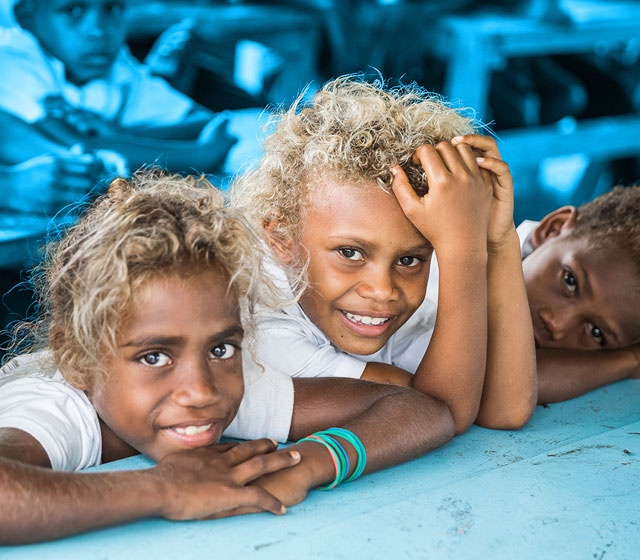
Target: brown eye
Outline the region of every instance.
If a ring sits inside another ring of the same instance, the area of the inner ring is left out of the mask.
[[[601,344],[605,343],[604,342],[604,336],[600,328],[599,328],[595,325],[591,325],[590,332],[590,336],[596,340]]]
[[[162,367],[170,363],[170,359],[167,355],[162,352],[149,352],[141,357],[139,361],[145,365],[152,367]]]
[[[577,290],[577,280],[574,275],[570,270],[565,269],[563,272],[563,280],[566,287],[569,293],[574,294]]]
[[[211,351],[211,355],[216,359],[227,360],[231,358],[236,354],[237,348],[233,345],[229,343],[226,343],[215,346]]]
[[[407,267],[414,267],[419,265],[421,261],[422,260],[417,257],[411,256],[404,256],[399,259],[398,258],[398,263],[400,266]]]
[[[360,261],[365,260],[361,252],[353,248],[347,247],[342,248],[338,249],[339,253],[344,257],[350,260],[356,261]]]

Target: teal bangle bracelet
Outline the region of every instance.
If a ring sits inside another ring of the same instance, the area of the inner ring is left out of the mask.
[[[358,437],[352,432],[346,429],[333,427],[323,432],[329,435],[336,435],[341,437],[350,443],[354,448],[358,456],[358,461],[352,475],[346,479],[347,482],[352,481],[361,476],[365,469],[367,458],[364,446]]]

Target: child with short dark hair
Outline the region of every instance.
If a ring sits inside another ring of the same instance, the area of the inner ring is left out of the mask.
[[[522,262],[536,341],[539,383],[539,403],[554,402],[574,397],[597,387],[623,378],[640,376],[640,186],[618,187],[579,207],[564,206],[547,215],[539,222],[526,221],[517,228],[522,238]]]
[[[88,149],[107,148],[122,154],[132,168],[156,161],[173,170],[197,169],[208,172],[235,172],[246,158],[258,157],[257,124],[260,110],[240,113],[241,125],[236,128],[234,114],[221,113],[216,115],[173,88],[161,78],[152,76],[148,68],[133,57],[125,45],[127,0],[16,0],[14,10],[19,26],[0,31],[0,65],[3,69],[3,80],[0,86],[0,125],[5,135],[19,140],[20,160],[9,150],[0,152],[0,161],[11,165],[41,154],[39,146],[45,138],[66,147],[81,144]],[[15,116],[29,126],[21,126],[7,116]]]
[[[258,511],[285,512],[284,506],[300,502],[311,487],[336,483],[419,456],[452,438],[454,427],[449,410],[440,402],[410,389],[346,379],[291,379],[268,366],[260,368],[242,348],[245,329],[251,346],[252,307],[260,301],[273,303],[277,292],[263,273],[260,240],[237,210],[223,206],[222,195],[203,180],[144,173],[130,181],[115,179],[109,190],[49,252],[38,279],[41,318],[22,333],[36,354],[19,357],[4,366],[0,381],[0,543],[46,540],[146,516],[193,519]],[[158,464],[144,471],[85,473],[71,472],[143,452]],[[274,452],[277,442],[264,439],[235,445],[218,443],[219,437],[299,439],[321,430],[285,451]]]

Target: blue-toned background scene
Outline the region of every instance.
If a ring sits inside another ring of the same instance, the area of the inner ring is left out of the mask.
[[[31,291],[16,284],[27,279],[26,270],[38,261],[43,240],[68,221],[68,210],[76,201],[91,199],[115,174],[125,174],[144,163],[155,163],[180,172],[207,172],[221,187],[258,160],[268,109],[292,102],[303,90],[308,97],[326,80],[343,74],[361,72],[392,84],[413,82],[446,96],[455,106],[472,108],[477,118],[495,134],[504,159],[509,162],[516,183],[515,220],[538,219],[558,206],[585,202],[617,185],[638,182],[640,143],[640,2],[596,0],[492,0],[478,3],[468,0],[225,0],[0,0],[0,214],[0,329],[25,315],[31,303]]]

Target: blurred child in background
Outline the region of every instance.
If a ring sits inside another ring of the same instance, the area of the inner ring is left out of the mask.
[[[177,170],[195,169],[208,172],[232,171],[244,161],[243,152],[255,156],[257,117],[237,146],[238,139],[227,131],[229,114],[215,114],[169,86],[163,79],[152,76],[148,68],[131,55],[125,45],[127,1],[123,0],[88,0],[81,2],[66,0],[18,0],[14,2],[15,26],[0,33],[0,63],[5,77],[0,87],[0,127],[6,136],[14,139],[15,146],[0,151],[0,160],[7,164],[17,163],[43,153],[41,145],[46,140],[67,147],[80,144],[87,150],[106,148],[122,154],[131,168],[153,162]],[[230,150],[238,153],[237,158],[228,159]]]

